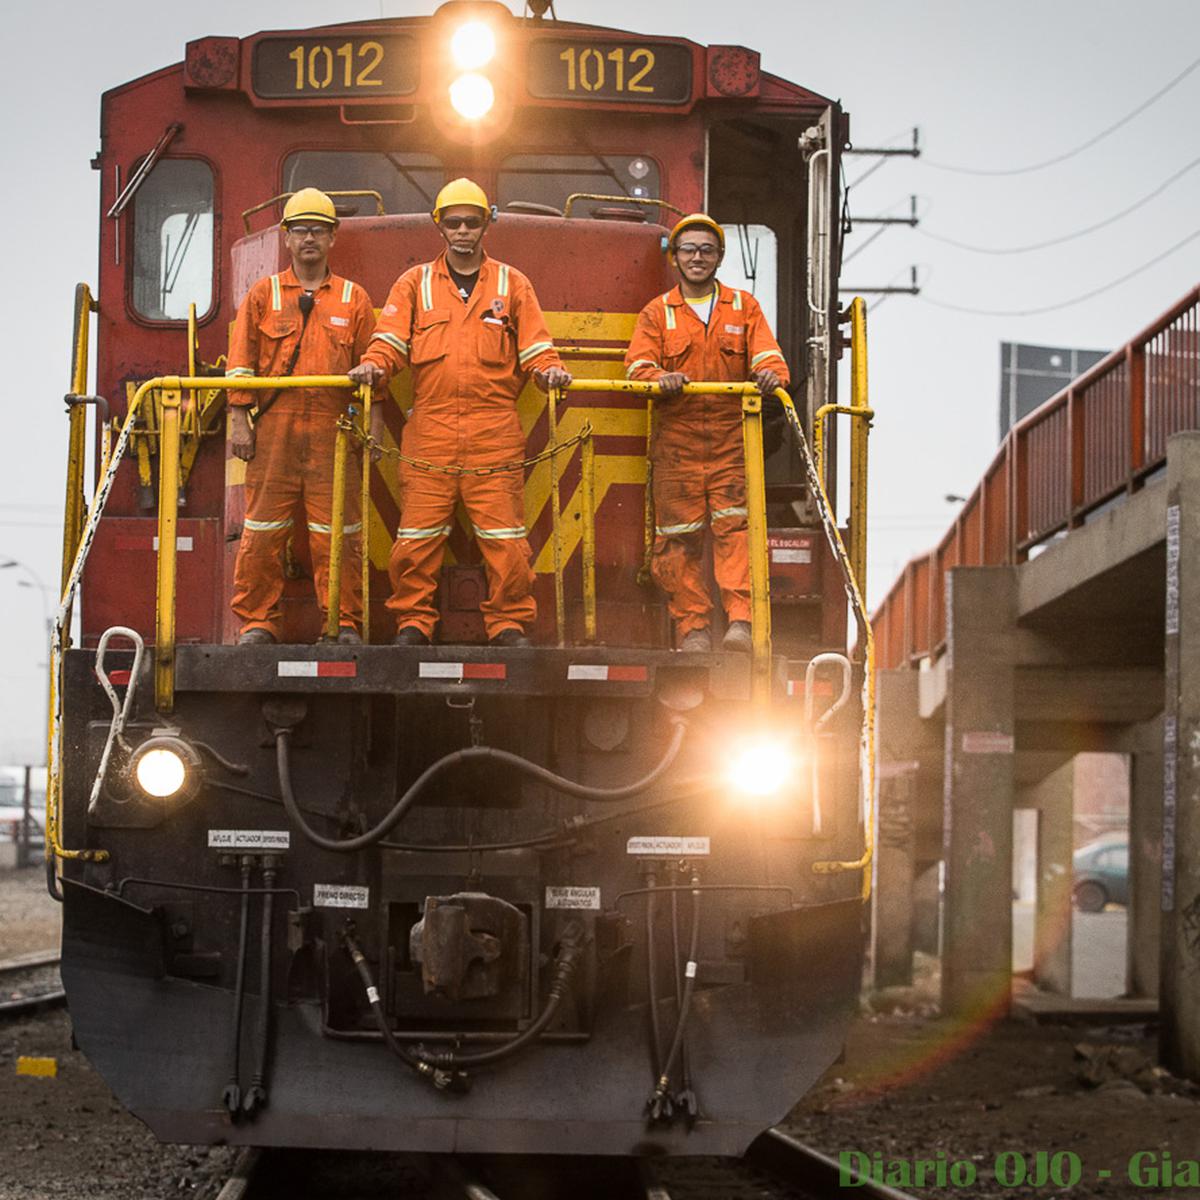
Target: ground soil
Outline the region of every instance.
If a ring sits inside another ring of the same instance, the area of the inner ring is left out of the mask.
[[[1156,1068],[1156,1041],[1152,1025],[1035,1025],[1014,1020],[966,1024],[940,1019],[936,1012],[936,962],[925,959],[917,987],[867,999],[849,1037],[844,1061],[836,1065],[788,1120],[787,1127],[803,1141],[834,1157],[850,1149],[879,1155],[885,1183],[890,1166],[894,1186],[921,1196],[971,1198],[1074,1196],[1121,1200],[1160,1194],[1198,1200],[1200,1189],[1181,1176],[1183,1161],[1200,1159],[1200,1088]],[[1019,1175],[1018,1154],[1029,1171],[1036,1170],[1039,1150],[1048,1158],[1060,1152],[1059,1169],[1068,1172],[1077,1161],[1080,1179],[1065,1187],[1052,1180],[1004,1187],[994,1178],[997,1161],[1011,1185]],[[961,1185],[916,1187],[916,1159],[951,1162],[962,1159],[974,1167],[975,1181]],[[1179,1183],[1162,1189],[1152,1184],[1151,1168],[1170,1160]],[[1145,1168],[1140,1185],[1129,1174],[1136,1155]],[[895,1162],[910,1165],[907,1179]]]
[[[1010,1021],[963,1026],[936,1016],[936,963],[923,959],[917,986],[868,998],[850,1034],[845,1057],[790,1117],[786,1126],[802,1140],[835,1157],[842,1151],[878,1152],[882,1161],[962,1160],[973,1165],[977,1178],[964,1186],[919,1186],[900,1180],[896,1186],[924,1197],[1079,1197],[1122,1200],[1153,1194],[1200,1199],[1200,1186],[1138,1187],[1126,1177],[1130,1161],[1137,1153],[1161,1164],[1168,1153],[1174,1165],[1200,1156],[1200,1089],[1153,1068],[1153,1032],[1145,1026],[1096,1028],[1028,1025]],[[182,1196],[212,1200],[233,1165],[233,1152],[220,1148],[164,1147],[120,1108],[81,1054],[71,1049],[69,1017],[61,1010],[0,1024],[0,1199],[162,1200]],[[57,945],[57,907],[46,897],[40,871],[0,872],[0,959]],[[1001,1187],[992,1176],[999,1154],[1022,1155],[1032,1168],[1038,1151],[1076,1155],[1082,1176],[1073,1186],[1041,1185]],[[56,1078],[31,1078],[15,1073],[20,1055],[53,1057],[59,1069]]]

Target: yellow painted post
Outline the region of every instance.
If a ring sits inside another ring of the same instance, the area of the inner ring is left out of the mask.
[[[159,478],[158,557],[155,662],[155,691],[156,709],[163,714],[173,710],[176,623],[177,537],[180,446],[180,423],[181,389],[174,387],[163,391],[161,397],[161,423],[159,433]]]
[[[364,643],[370,643],[370,520],[371,516],[370,477],[372,464],[370,448],[364,442],[363,453],[360,506],[361,510],[361,529],[360,534],[363,607],[361,635]],[[371,427],[372,386],[364,385],[357,390],[361,407],[364,434],[369,435]]]
[[[643,528],[643,561],[637,575],[637,583],[643,587],[651,582],[652,555],[655,538],[655,521],[653,497],[653,466],[652,462],[654,407],[653,395],[647,395],[646,402],[646,478],[644,492]]]
[[[566,621],[562,553],[561,506],[557,452],[550,455],[553,555],[557,644],[565,647],[566,633]],[[561,395],[561,388],[550,388],[547,399],[549,442],[550,446],[556,449],[558,444],[557,429],[557,402]]]
[[[582,569],[585,641],[595,643],[597,633],[595,506],[595,452],[593,439],[589,431],[581,440],[582,540]]]
[[[336,643],[339,634],[341,599],[341,584],[344,536],[346,478],[346,469],[348,446],[348,435],[344,428],[339,428],[335,445],[330,542],[329,572],[324,640]]]
[[[868,391],[866,306],[862,297],[855,297],[850,306],[851,324],[851,407],[856,411],[851,421],[850,470],[850,539],[849,552],[859,590],[865,597],[867,589],[868,446],[871,414]]]
[[[84,515],[83,489],[86,448],[86,408],[77,404],[70,408],[60,594],[65,588],[81,537]],[[75,301],[72,367],[70,389],[73,394],[82,395],[87,393],[87,382],[90,315],[95,308],[88,285],[81,283],[76,286]]]
[[[757,706],[770,704],[771,678],[771,634],[765,476],[762,431],[762,400],[758,392],[744,393],[742,400],[744,452],[746,468],[746,493],[751,602],[752,658],[752,699]]]

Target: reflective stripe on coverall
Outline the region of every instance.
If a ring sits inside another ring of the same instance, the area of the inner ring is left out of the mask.
[[[243,621],[242,629],[263,628],[278,640],[282,633],[283,554],[298,511],[307,522],[316,596],[324,617],[327,597],[332,509],[332,478],[337,419],[345,410],[351,393],[337,389],[284,389],[256,424],[254,455],[245,468],[246,515],[235,564],[232,609]],[[291,268],[255,282],[241,305],[231,331],[227,378],[281,375],[288,366],[304,323],[298,300],[303,290]],[[373,308],[363,287],[332,274],[316,290],[293,375],[346,374],[365,353],[374,323]],[[340,625],[358,627],[362,619],[360,474],[351,457],[347,473]],[[229,391],[229,404],[247,408],[266,401],[272,392]]]
[[[531,371],[561,366],[532,286],[522,272],[485,256],[471,297],[464,303],[449,274],[444,253],[432,262],[410,269],[394,283],[364,360],[380,366],[389,378],[408,365],[413,375],[413,407],[402,434],[402,453],[440,465],[479,467],[518,461],[525,457],[525,439],[517,414],[517,399]],[[397,627],[414,626],[431,637],[439,615],[435,598],[445,542],[451,530],[456,500],[461,498],[479,544],[489,582],[489,596],[481,606],[488,638],[510,628],[528,628],[536,617],[531,556],[524,525],[524,472],[516,470],[485,476],[459,475],[421,470],[402,462],[399,468],[401,522],[388,564],[394,591],[387,604],[397,615]]]
[[[655,400],[656,427],[651,450],[656,525],[651,574],[666,594],[679,637],[710,625],[712,603],[702,569],[704,527],[711,523],[715,575],[729,620],[750,620],[748,547],[740,396],[684,395],[674,400]],[[669,373],[682,372],[692,380],[744,382],[758,369],[771,369],[785,385],[791,379],[781,351],[754,296],[713,282],[720,289],[707,328],[676,288],[650,302],[639,315],[626,357],[627,378],[652,382]]]

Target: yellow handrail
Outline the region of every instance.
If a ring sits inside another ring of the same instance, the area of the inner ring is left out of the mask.
[[[80,538],[83,523],[84,473],[86,446],[86,412],[84,406],[75,404],[70,408],[62,564],[60,587],[65,586]],[[99,310],[87,284],[81,283],[76,286],[71,384],[71,393],[82,397],[87,391],[90,314]]]
[[[827,484],[825,422],[833,413],[851,417],[849,532],[850,537],[849,556],[860,591],[865,595],[867,575],[867,523],[868,437],[874,413],[868,401],[866,306],[862,297],[855,297],[844,315],[851,323],[851,405],[825,404],[815,414],[813,434],[813,452],[817,475],[823,485]]]
[[[345,509],[346,474],[348,450],[348,435],[345,429],[339,426],[336,437],[334,455],[330,528],[330,543],[324,641],[336,642],[339,635],[341,608],[341,594]]]
[[[774,393],[782,405],[799,449],[811,492],[822,518],[828,540],[841,570],[848,599],[859,629],[864,649],[864,687],[861,747],[863,757],[864,825],[864,852],[858,859],[850,861],[818,861],[813,864],[813,871],[826,874],[854,870],[863,870],[862,899],[870,898],[871,866],[874,850],[875,702],[875,650],[874,635],[849,554],[841,537],[823,481],[818,472],[798,415],[788,394],[780,389]]]
[[[381,193],[372,189],[349,189],[345,190],[328,191],[325,194],[331,197],[366,197],[373,198],[376,203],[376,216],[386,215],[386,210]],[[268,208],[282,200],[288,200],[295,192],[284,192],[258,204],[242,212],[245,233],[250,234],[250,217],[255,214]]]
[[[656,206],[667,209],[681,217],[685,215],[684,211],[670,203],[658,198],[636,197],[621,195],[583,193],[575,193],[568,196],[564,206],[563,217],[567,218],[575,201],[579,200],[598,201],[629,204],[639,206]]]
[[[329,572],[324,640],[336,643],[340,631],[342,564],[344,548],[347,467],[349,447],[349,434],[345,426],[339,423],[335,448],[331,516]],[[362,636],[365,643],[369,634],[368,620],[369,604],[369,490],[370,452],[363,453],[363,471],[360,485],[363,510],[360,526],[361,565],[363,596]],[[358,398],[362,406],[365,430],[369,430],[370,394],[372,389],[365,385],[358,388]],[[352,422],[356,412],[352,404],[347,414]]]
[[[596,565],[595,560],[595,451],[593,438],[589,436],[581,441],[582,497],[582,564],[585,642],[594,643],[597,635]]]
[[[682,388],[683,395],[726,395],[743,397],[743,436],[746,462],[749,553],[751,564],[752,698],[759,704],[769,704],[771,688],[771,641],[765,498],[765,474],[762,450],[761,397],[756,385],[748,382],[692,382]],[[661,394],[657,383],[640,381],[575,379],[567,386],[568,391],[656,396]]]
[[[160,712],[169,713],[173,709],[176,626],[177,538],[179,483],[181,390],[163,389],[161,396],[159,479],[157,589],[156,598],[156,641],[154,658],[156,707]]]
[[[552,540],[557,645],[561,647],[566,645],[566,622],[562,546],[560,476],[557,453],[550,456]],[[550,388],[547,399],[548,439],[551,446],[557,446],[557,402],[561,395],[561,388]]]
[[[164,402],[164,415],[172,409],[178,418],[178,393],[189,388],[260,390],[280,388],[350,388],[356,385],[345,375],[276,378],[242,378],[228,379],[187,376],[160,376],[140,384],[131,397],[118,439],[95,491],[64,582],[51,638],[48,728],[45,849],[47,858],[105,861],[108,851],[64,848],[61,837],[61,724],[58,714],[62,661],[71,607],[98,524],[146,397],[155,390],[175,395],[174,405]],[[174,586],[177,549],[175,534],[178,494],[178,419],[166,421],[160,435],[173,444],[173,450],[161,445],[160,475],[158,601],[155,624],[160,638],[164,633],[163,610],[169,603],[171,610],[166,629],[169,643],[160,669],[158,645],[155,664],[156,704],[162,697],[168,712],[173,705],[174,679]],[[164,498],[161,488],[164,480],[176,482]],[[175,470],[167,470],[168,455],[174,453]]]

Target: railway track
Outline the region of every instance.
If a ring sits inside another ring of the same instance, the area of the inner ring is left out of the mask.
[[[44,951],[21,956],[0,962],[0,1018],[20,1016],[64,1003],[66,999],[59,976],[59,955],[57,951]]]
[[[246,1151],[216,1200],[294,1200],[319,1195],[325,1200],[514,1200],[734,1200],[833,1200],[846,1194],[837,1163],[779,1130],[770,1130],[757,1140],[744,1159],[568,1159],[521,1156],[483,1158],[389,1154],[368,1157],[316,1152]],[[868,1200],[913,1200],[904,1193],[868,1181],[852,1185],[855,1194]]]

